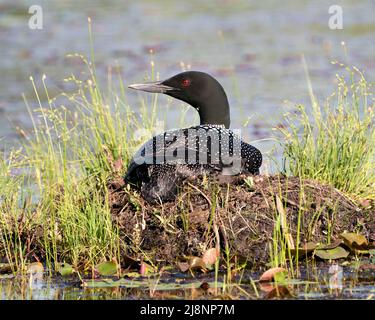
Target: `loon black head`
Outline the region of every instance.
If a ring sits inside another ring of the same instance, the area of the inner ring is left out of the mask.
[[[194,107],[199,113],[201,124],[216,124],[223,125],[228,129],[230,125],[230,115],[228,99],[223,88],[218,81],[208,74],[203,72],[193,71],[186,71],[178,74],[166,80],[161,81],[130,85],[129,88],[156,93],[163,93],[183,101]]]

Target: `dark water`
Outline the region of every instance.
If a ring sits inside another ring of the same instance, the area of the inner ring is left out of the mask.
[[[375,0],[348,1],[335,1],[343,10],[344,30],[330,30],[328,26],[330,1],[307,1],[293,0],[282,3],[275,1],[220,0],[216,1],[130,1],[116,0],[104,1],[94,0],[72,1],[1,0],[0,5],[0,135],[2,143],[10,143],[18,138],[14,126],[28,127],[32,126],[20,94],[24,93],[32,103],[35,99],[28,76],[32,75],[40,87],[42,74],[47,74],[47,84],[52,95],[69,89],[62,79],[81,70],[73,61],[65,58],[65,54],[77,52],[89,56],[89,43],[87,17],[92,17],[96,62],[99,74],[104,82],[109,66],[121,65],[121,73],[127,83],[141,81],[150,70],[150,59],[154,60],[160,78],[168,77],[181,70],[181,65],[213,74],[222,82],[228,94],[232,108],[232,127],[237,128],[248,122],[243,134],[250,141],[266,139],[271,136],[270,128],[279,122],[282,114],[297,102],[308,102],[304,70],[300,59],[303,53],[309,67],[315,93],[321,98],[332,92],[335,86],[335,74],[338,68],[329,62],[334,58],[365,70],[370,80],[374,80],[375,60]],[[43,9],[43,30],[28,29],[28,7],[38,3]],[[180,114],[180,108],[171,108],[167,118],[167,127],[174,127]],[[272,141],[256,141],[256,145],[265,153],[273,145]],[[140,103],[134,93],[129,95],[130,104],[136,109]],[[193,109],[187,115],[196,121]],[[161,105],[166,101],[165,97],[160,97]],[[150,49],[154,50],[154,56],[150,57]],[[343,40],[346,44],[346,50],[341,44]],[[285,105],[285,100],[292,101]]]

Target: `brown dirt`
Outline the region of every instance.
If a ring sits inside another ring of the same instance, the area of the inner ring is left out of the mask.
[[[172,262],[180,259],[184,256],[201,256],[206,249],[215,246],[214,224],[218,226],[221,249],[228,245],[230,255],[246,259],[250,267],[255,265],[259,266],[269,262],[270,249],[275,229],[275,221],[282,210],[276,206],[276,194],[283,203],[289,232],[296,242],[298,216],[300,212],[300,238],[302,243],[310,241],[326,243],[329,236],[333,242],[342,231],[359,232],[371,240],[375,232],[375,210],[373,206],[365,210],[360,208],[350,199],[334,188],[311,180],[301,181],[297,178],[276,175],[253,177],[253,183],[251,187],[244,183],[244,176],[234,177],[229,181],[208,181],[201,179],[186,181],[181,188],[175,201],[157,205],[149,205],[135,192],[126,188],[120,178],[112,180],[109,184],[111,209],[114,222],[118,224],[122,236],[134,254],[146,253],[149,259]]]

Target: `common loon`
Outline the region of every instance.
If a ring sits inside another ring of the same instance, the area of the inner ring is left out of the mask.
[[[243,173],[257,175],[262,162],[262,154],[258,149],[242,141],[240,137],[229,129],[230,123],[230,113],[228,100],[224,90],[218,81],[207,73],[196,71],[186,71],[178,74],[166,80],[161,81],[130,85],[129,88],[155,93],[163,93],[188,103],[198,111],[200,119],[200,125],[187,128],[169,131],[154,137],[146,142],[136,153],[131,161],[124,179],[128,183],[139,188],[142,196],[147,202],[152,203],[166,202],[175,198],[179,184],[188,177],[193,177],[205,174],[233,175]]]

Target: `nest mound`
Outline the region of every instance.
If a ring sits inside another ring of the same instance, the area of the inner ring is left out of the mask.
[[[248,177],[242,176],[232,177],[226,181],[208,180],[203,178],[184,182],[175,201],[157,205],[151,205],[146,202],[135,192],[125,188],[122,179],[115,179],[109,182],[109,198],[113,220],[119,227],[121,235],[125,240],[133,254],[141,253],[156,261],[166,261],[171,262],[184,256],[201,256],[206,249],[215,246],[215,225],[219,233],[221,248],[229,248],[230,255],[244,258],[251,266],[268,263],[270,254],[270,250],[281,216],[286,217],[287,232],[296,240],[299,222],[300,243],[311,241],[326,243],[328,238],[333,242],[342,231],[359,232],[372,240],[375,230],[374,207],[366,210],[360,208],[350,199],[334,188],[314,181],[279,175]]]

